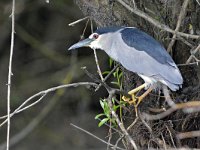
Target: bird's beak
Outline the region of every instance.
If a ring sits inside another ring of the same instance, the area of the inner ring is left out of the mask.
[[[88,38],[87,39],[83,39],[85,40],[80,41],[77,43],[71,46],[68,50],[70,50],[82,47],[88,47],[93,40]]]

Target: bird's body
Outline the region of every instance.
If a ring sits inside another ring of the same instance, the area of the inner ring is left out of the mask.
[[[147,86],[150,86],[157,83],[161,83],[169,87],[173,92],[179,89],[183,83],[183,80],[180,72],[178,68],[171,57],[162,45],[152,37],[144,32],[136,28],[132,27],[108,27],[106,28],[102,28],[98,29],[92,34],[91,34],[89,38],[82,43],[86,44],[83,46],[88,46],[92,48],[104,50],[108,55],[116,61],[122,64],[127,70],[137,73],[145,82]],[[82,47],[81,42],[80,42],[69,48],[72,49]]]

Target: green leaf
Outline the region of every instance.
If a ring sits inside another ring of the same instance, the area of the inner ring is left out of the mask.
[[[120,80],[123,74],[123,72],[120,72],[119,77]]]
[[[109,118],[106,118],[102,119],[98,125],[98,127],[100,127],[104,124],[109,120]]]
[[[116,124],[116,120],[113,118],[111,119],[110,120],[114,126],[118,125]]]
[[[117,73],[118,72],[115,72],[114,71],[113,75],[116,79]]]
[[[110,71],[105,71],[101,74],[106,75],[110,73]]]
[[[104,113],[109,119],[110,115],[110,111],[107,101],[104,101]]]
[[[102,113],[97,115],[96,114],[95,119],[98,119],[100,117],[106,115]]]
[[[119,69],[119,68],[118,66],[116,70],[116,71],[118,75]]]
[[[103,110],[104,110],[104,104],[103,100],[100,100],[100,104]]]
[[[118,82],[110,82],[115,85],[120,86]]]
[[[111,69],[112,66],[114,61],[112,61],[114,60],[110,58],[109,61],[109,65]]]
[[[119,109],[120,105],[114,105],[113,108],[115,112],[117,109],[118,107]]]
[[[115,100],[116,99],[112,98],[112,103],[115,104]]]

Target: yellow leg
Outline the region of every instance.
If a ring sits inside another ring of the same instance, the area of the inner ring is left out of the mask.
[[[136,103],[135,93],[139,91],[144,88],[145,88],[146,84],[145,83],[136,88],[128,92],[129,95],[131,95],[131,99],[124,96],[123,95],[122,99],[130,104],[133,104],[135,107]]]
[[[141,102],[153,89],[154,88],[150,88],[140,96],[136,99],[138,99],[136,106],[137,107]]]
[[[138,106],[141,102],[153,89],[154,88],[150,88],[140,96],[139,97],[135,97],[135,93],[139,91],[144,88],[145,88],[146,84],[145,83],[136,88],[128,92],[129,95],[131,95],[131,99],[124,96],[123,95],[122,99],[130,104],[133,104],[135,108],[136,117],[137,116],[138,116],[137,106],[138,108]]]
[[[145,83],[136,88],[128,92],[128,94],[132,95],[133,94],[134,94],[144,88],[145,88],[146,84]]]

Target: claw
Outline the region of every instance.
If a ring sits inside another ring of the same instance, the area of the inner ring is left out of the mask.
[[[138,97],[135,96],[135,93],[146,87],[146,84],[145,83],[140,86],[128,92],[129,95],[131,95],[131,98],[128,98],[124,96],[123,95],[122,99],[130,104],[133,104],[135,108],[136,117],[137,115],[138,117],[137,109],[138,105],[142,102],[141,101],[154,89],[150,87],[149,89],[140,96]]]
[[[122,98],[124,101],[129,103],[130,104],[136,105],[136,100],[137,102],[135,95],[133,94],[132,93],[131,98],[128,98],[124,96]]]
[[[122,99],[130,104],[136,105],[137,103],[136,104],[137,100],[137,97],[136,99],[135,93],[139,91],[144,88],[145,88],[146,84],[145,83],[136,88],[128,92],[129,95],[131,95],[131,99],[124,96],[123,95]]]

